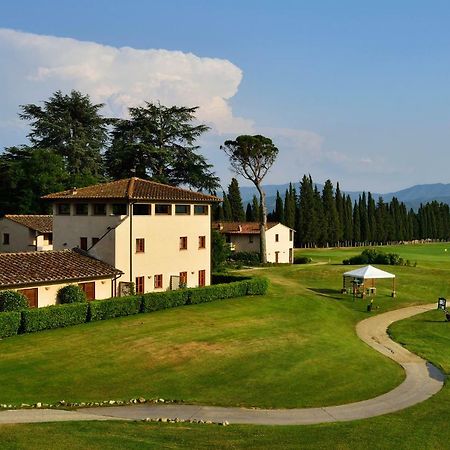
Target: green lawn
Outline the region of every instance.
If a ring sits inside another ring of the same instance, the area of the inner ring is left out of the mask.
[[[338,404],[375,396],[396,386],[404,376],[400,368],[359,341],[354,330],[356,322],[366,317],[365,302],[340,294],[341,274],[352,267],[337,265],[340,260],[361,250],[331,250],[299,251],[327,264],[270,268],[256,271],[270,276],[272,283],[269,294],[263,297],[245,298],[200,305],[7,339],[0,342],[0,403],[67,400],[80,401],[129,398],[136,396],[174,398],[196,403],[276,407],[293,407]],[[311,426],[284,427],[172,425],[116,422],[0,426],[0,441],[5,448],[58,448],[276,448],[346,448],[445,449],[450,447],[450,390],[447,384],[441,392],[428,401],[398,413],[362,421]],[[401,246],[388,250],[398,252],[402,257],[417,260],[418,266],[388,268],[398,275],[398,299],[388,297],[389,286],[381,289],[375,301],[376,313],[414,303],[428,303],[447,293],[450,267],[443,244],[418,246]],[[443,322],[443,313],[431,312],[393,325],[391,332],[396,339],[450,373],[450,324]]]
[[[136,397],[176,399],[192,403],[270,407],[295,407],[339,404],[369,398],[392,389],[403,380],[403,371],[393,362],[370,350],[355,335],[355,323],[366,316],[364,302],[353,303],[348,298],[338,300],[317,294],[311,286],[331,288],[340,281],[336,268],[292,266],[263,270],[272,280],[269,294],[187,307],[10,338],[0,342],[0,383],[3,387],[0,393],[0,403],[28,403],[35,402],[120,400]],[[380,382],[372,383],[373,376]]]

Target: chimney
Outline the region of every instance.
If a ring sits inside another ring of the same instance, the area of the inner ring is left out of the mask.
[[[74,195],[78,194],[77,193],[77,189],[78,188],[74,187],[73,186],[71,194]]]
[[[242,226],[240,225],[238,225],[238,231],[241,232],[242,232]]]

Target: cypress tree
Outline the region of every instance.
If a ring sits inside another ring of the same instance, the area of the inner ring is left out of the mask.
[[[371,193],[369,191],[368,193],[367,207],[368,215],[368,239],[371,243],[372,242],[376,241],[376,219],[375,214],[376,208],[375,201]]]
[[[262,215],[262,209],[259,201],[256,195],[254,195],[252,201],[252,208],[255,221],[254,219],[254,221],[259,222]]]
[[[228,196],[223,191],[223,202],[222,206],[223,210],[224,221],[231,221],[232,219],[232,214],[231,207]]]
[[[367,242],[368,240],[368,231],[369,231],[367,206],[366,195],[364,191],[361,195],[359,201],[360,224],[360,238],[361,242]]]
[[[361,202],[362,201],[356,202],[355,200],[353,211],[353,240],[356,245],[358,245],[361,241],[361,231],[360,210],[359,206]]]
[[[246,220],[247,222],[251,222],[255,221],[255,218],[253,212],[252,207],[250,203],[247,203],[246,212]]]
[[[335,199],[333,195],[333,186],[330,180],[326,180],[323,189],[322,194],[323,216],[323,238],[324,244],[329,245],[329,244],[334,245],[338,241],[339,229],[340,225],[339,220]]]
[[[335,196],[335,201],[336,209],[338,217],[337,236],[337,241],[338,245],[344,238],[344,219],[345,221],[344,214],[344,199],[341,193],[340,189],[339,182],[337,182]]]
[[[276,199],[275,216],[275,221],[285,224],[284,208],[283,201],[279,193],[279,191],[277,191]]]
[[[228,188],[228,199],[230,204],[231,212],[231,221],[245,221],[245,214],[244,210],[238,182],[236,178],[232,178],[231,182]]]
[[[291,183],[288,191],[287,189],[285,194],[284,211],[284,215],[285,225],[291,228],[295,228],[295,211],[296,207],[295,204],[296,202],[294,190]]]

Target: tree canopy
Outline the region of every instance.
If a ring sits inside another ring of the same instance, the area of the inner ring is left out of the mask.
[[[105,155],[107,172],[111,178],[117,179],[135,176],[173,185],[186,185],[196,189],[205,190],[212,192],[217,189],[219,180],[212,171],[212,167],[198,151],[199,147],[195,141],[209,129],[205,124],[195,124],[195,113],[199,107],[183,107],[175,106],[167,107],[157,103],[146,102],[145,106],[129,108],[130,119],[116,120],[112,134],[112,142]]]
[[[278,149],[269,138],[259,135],[252,136],[246,135],[242,135],[233,140],[227,140],[221,148],[228,156],[232,167],[236,173],[253,182],[259,193],[262,212],[261,211],[260,230],[260,256],[262,264],[267,262],[266,245],[266,239],[265,235],[267,220],[267,211],[264,191],[261,184],[265,176],[275,161],[278,154]]]
[[[68,94],[64,94],[60,91],[55,92],[42,106],[31,104],[21,106],[22,111],[18,116],[23,120],[30,121],[31,130],[28,136],[33,148],[44,148],[51,149],[57,154],[63,157],[66,164],[66,171],[71,175],[75,175],[80,181],[80,175],[87,175],[93,177],[101,177],[103,173],[103,166],[101,153],[108,140],[107,124],[110,122],[98,113],[104,104],[93,104],[89,96],[74,90]]]

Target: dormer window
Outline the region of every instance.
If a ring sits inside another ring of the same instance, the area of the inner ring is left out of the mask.
[[[102,203],[96,203],[93,205],[94,215],[106,215],[106,204]]]
[[[156,204],[155,207],[155,214],[160,215],[171,215],[172,213],[171,209],[172,209],[170,204]]]
[[[57,214],[60,215],[70,215],[70,204],[66,203],[59,203],[61,204],[57,204]]]
[[[178,215],[189,215],[190,213],[190,205],[186,205],[179,204],[175,205],[175,214]]]
[[[208,215],[208,206],[206,205],[195,205],[194,208],[194,215]]]
[[[151,204],[134,204],[133,207],[133,215],[151,215]]]
[[[88,215],[88,204],[86,203],[79,203],[75,205],[75,214],[78,215]]]
[[[117,204],[112,204],[112,214],[115,215],[126,215],[127,213],[127,205],[124,203],[122,203]]]

